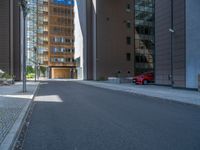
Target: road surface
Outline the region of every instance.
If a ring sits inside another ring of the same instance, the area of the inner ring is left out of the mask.
[[[48,82],[42,82],[39,91],[38,95],[35,99],[35,105],[25,140],[24,145],[24,150],[200,150],[200,108],[195,106],[187,105],[166,101],[160,99],[137,95],[94,87],[73,82],[50,81]]]

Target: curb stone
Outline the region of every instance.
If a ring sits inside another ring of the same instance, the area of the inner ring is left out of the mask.
[[[34,90],[33,95],[31,98],[32,99],[28,101],[26,105],[22,110],[19,116],[15,122],[11,129],[3,141],[0,146],[0,150],[13,150],[16,143],[16,141],[18,138],[22,129],[23,125],[30,110],[31,106],[32,103],[34,98],[38,91],[40,84],[39,82],[38,84]]]
[[[168,97],[164,97],[159,95],[151,94],[147,93],[149,94],[142,93],[139,91],[134,91],[134,89],[132,89],[124,87],[115,87],[115,85],[110,85],[106,83],[96,83],[92,81],[86,82],[88,81],[79,81],[78,83],[87,85],[92,86],[99,88],[107,89],[111,90],[116,91],[126,92],[127,93],[140,95],[150,97],[159,99],[165,101],[177,103],[182,104],[191,105],[196,107],[200,107],[200,101],[195,101],[197,100],[191,101],[187,101],[183,100],[183,97],[181,101],[179,96],[179,98],[173,98],[172,96]]]

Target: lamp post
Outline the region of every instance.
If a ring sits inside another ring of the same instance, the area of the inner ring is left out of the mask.
[[[174,36],[175,30],[172,28],[170,28],[169,31],[171,34],[171,72],[170,77],[172,87],[174,84],[173,69],[173,51],[174,47],[173,49],[174,45]]]
[[[174,82],[173,67],[173,57],[174,43],[174,32],[175,34],[174,25],[174,16],[173,18],[174,13],[174,9],[173,4],[174,6],[174,2],[175,1],[171,0],[171,29],[170,27],[169,31],[171,34],[171,73],[170,77],[171,81],[171,86],[174,86]]]
[[[24,41],[23,46],[23,70],[22,68],[23,72],[23,92],[26,92],[27,91],[26,86],[26,32],[25,34],[26,30],[25,32],[26,28],[26,18],[29,10],[27,4],[28,6],[27,2],[28,4],[27,0],[20,0],[19,4],[23,13],[23,27],[24,33],[23,37],[24,39],[23,43]]]
[[[38,48],[34,47],[35,59],[35,83],[37,79],[37,72],[38,62],[37,53],[37,49]]]

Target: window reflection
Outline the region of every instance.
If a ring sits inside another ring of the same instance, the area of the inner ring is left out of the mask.
[[[154,48],[154,0],[136,0],[135,3],[135,73],[138,74],[145,73],[143,72],[153,71],[154,65],[154,58],[153,60],[154,54],[153,56]]]

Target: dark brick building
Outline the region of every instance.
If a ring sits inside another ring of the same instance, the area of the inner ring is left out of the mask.
[[[21,80],[21,64],[21,57],[20,50],[21,52],[20,39],[20,10],[18,6],[18,1],[16,0],[1,0],[0,3],[0,51],[0,69],[1,69],[7,73],[15,75],[17,80]]]

